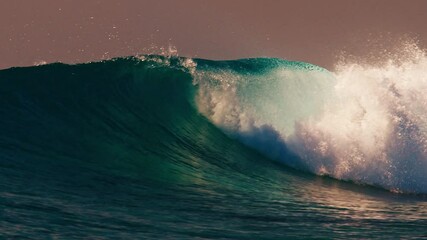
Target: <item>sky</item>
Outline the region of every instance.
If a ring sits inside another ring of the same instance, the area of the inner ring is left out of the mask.
[[[215,59],[234,59],[252,57],[276,57],[313,63],[331,69],[340,57],[344,55],[362,57],[392,49],[407,38],[416,41],[421,48],[427,48],[427,1],[421,0],[292,0],[178,0],[40,0],[36,1],[18,0],[1,0],[0,5],[0,69],[16,66],[26,66],[46,62],[56,62],[77,63],[137,54],[158,53],[162,48],[175,47],[181,56]]]

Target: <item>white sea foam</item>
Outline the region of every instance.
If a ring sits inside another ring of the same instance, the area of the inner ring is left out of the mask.
[[[43,60],[38,60],[40,61],[35,61],[33,64],[33,66],[40,66],[48,64],[47,63],[47,62]]]
[[[337,67],[335,75],[338,83],[335,87],[336,101],[326,106],[325,110],[318,118],[308,119],[297,123],[295,133],[287,142],[290,148],[301,157],[311,171],[320,174],[326,174],[341,179],[346,179],[381,186],[394,191],[417,192],[427,192],[427,59],[425,53],[414,45],[403,59],[390,60],[381,66],[374,66],[355,64],[343,64]]]
[[[292,166],[322,175],[328,175],[336,178],[384,187],[389,190],[401,192],[418,192],[427,193],[427,60],[425,52],[412,44],[407,44],[400,58],[391,58],[382,64],[371,65],[356,63],[340,63],[334,73],[330,74],[325,71],[298,69],[284,65],[262,74],[242,74],[229,69],[205,70],[195,72],[195,84],[200,85],[197,100],[200,111],[228,134],[257,149],[270,157]]]

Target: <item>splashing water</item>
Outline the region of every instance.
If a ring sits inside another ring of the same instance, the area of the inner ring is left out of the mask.
[[[294,64],[277,59],[275,67],[265,67],[257,61],[257,68],[249,69],[243,66],[225,68],[221,66],[218,70],[200,71],[195,78],[200,89],[197,101],[200,111],[231,136],[239,139],[246,144],[255,148],[272,158],[286,163],[291,166],[319,174],[360,183],[380,186],[396,192],[427,192],[427,142],[427,115],[427,77],[426,73],[427,63],[426,53],[415,45],[407,44],[401,57],[378,66],[354,63],[340,63],[333,74],[323,69],[307,64]]]
[[[427,68],[427,59],[424,52],[417,48],[407,48],[412,52],[412,57],[401,62],[391,60],[382,66],[375,67],[356,64],[346,64],[338,66],[335,75],[337,82],[335,89],[336,97],[335,101],[327,106],[320,117],[297,123],[295,134],[290,141],[293,149],[307,162],[310,170],[319,174],[327,174],[340,179],[345,179],[382,186],[394,191],[427,192],[427,177],[425,173],[427,169],[426,119],[427,109],[427,76],[424,72]]]

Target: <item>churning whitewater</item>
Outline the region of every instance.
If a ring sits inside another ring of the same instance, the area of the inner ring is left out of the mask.
[[[273,159],[278,160],[292,167],[340,179],[378,186],[398,192],[427,193],[427,101],[427,59],[425,53],[414,45],[408,45],[405,53],[407,58],[391,59],[382,65],[374,66],[352,63],[338,65],[336,73],[331,73],[326,70],[309,64],[272,59],[254,59],[242,60],[237,64],[233,62],[209,63],[199,60],[197,70],[193,72],[195,84],[199,87],[197,98],[198,107],[202,113],[229,135],[258,150]]]

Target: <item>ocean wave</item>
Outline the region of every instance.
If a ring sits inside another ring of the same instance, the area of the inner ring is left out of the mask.
[[[297,169],[348,181],[377,186],[396,192],[427,193],[427,119],[425,115],[427,111],[427,79],[424,74],[427,67],[427,59],[424,51],[412,46],[407,57],[400,61],[391,61],[379,66],[354,63],[341,63],[334,72],[307,63],[271,58],[260,58],[225,61],[216,61],[169,56],[148,55],[75,65],[51,64],[25,68],[16,68],[0,71],[1,99],[1,153],[16,155],[15,149],[41,155],[51,160],[48,156],[79,160],[90,165],[96,163],[121,174],[142,174],[157,179],[204,179],[194,169],[202,167],[210,168],[216,164],[213,156],[220,156],[233,141],[218,134],[211,123],[222,130],[229,137],[255,149],[269,158]],[[197,160],[207,152],[211,161],[207,165]],[[182,170],[181,166],[191,166],[191,170]],[[193,177],[182,178],[182,172]],[[247,150],[235,150],[238,154]],[[134,160],[144,158],[141,162]]]

